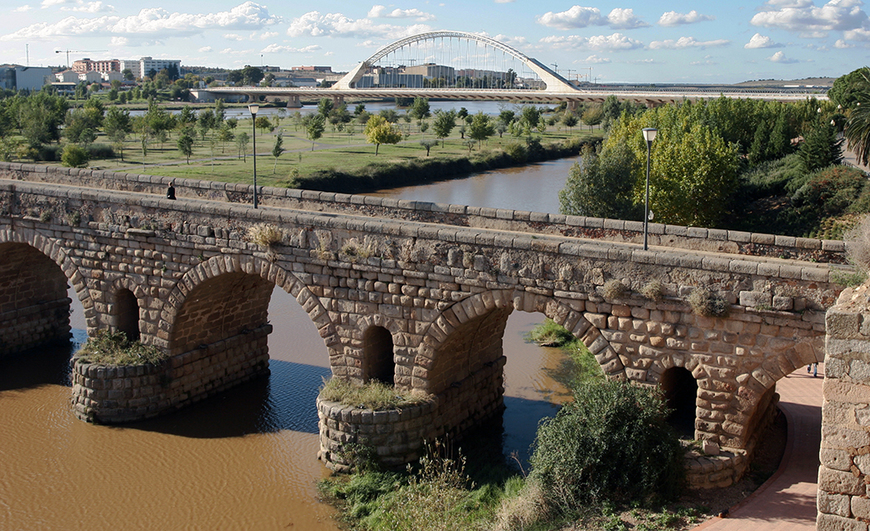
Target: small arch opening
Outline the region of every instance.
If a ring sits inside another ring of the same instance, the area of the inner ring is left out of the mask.
[[[689,370],[683,367],[671,367],[662,374],[660,385],[663,392],[667,407],[672,410],[668,420],[681,437],[693,438],[696,413],[697,382]]]
[[[116,293],[116,324],[117,330],[124,332],[129,341],[137,341],[140,339],[139,318],[139,308],[137,299],[133,292],[128,289],[119,289]]]
[[[392,335],[386,328],[379,326],[372,326],[365,331],[363,339],[363,352],[365,363],[365,381],[377,380],[384,383],[393,384],[395,371],[394,350]]]

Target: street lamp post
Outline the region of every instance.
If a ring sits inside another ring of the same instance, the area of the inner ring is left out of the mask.
[[[651,146],[657,134],[657,128],[644,128],[642,132],[647,145],[646,185],[645,196],[644,224],[643,227],[643,249],[648,251],[648,235],[649,213],[649,187],[650,165],[650,160]]]
[[[259,105],[255,103],[251,103],[248,107],[252,117],[253,145],[253,207],[258,209],[257,177],[256,154],[256,116],[259,109]]]

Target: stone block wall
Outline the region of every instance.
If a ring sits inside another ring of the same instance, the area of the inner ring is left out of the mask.
[[[317,399],[320,437],[320,450],[317,455],[330,469],[341,472],[350,471],[354,464],[354,452],[362,449],[372,451],[382,465],[396,469],[421,457],[425,441],[432,441],[447,435],[459,441],[469,429],[503,410],[503,368],[506,360],[503,356],[437,396],[423,402],[393,410],[377,411]]]
[[[140,420],[166,413],[193,403],[255,377],[268,373],[268,335],[272,329],[270,324],[259,329],[171,357],[159,365],[111,366],[89,363],[79,359],[75,361],[72,374],[74,411],[77,417],[85,421],[112,424]]]
[[[870,287],[865,285],[856,289],[847,289],[841,294],[837,305],[828,310],[826,318],[827,332],[822,417],[822,436],[818,482],[817,527],[820,531],[867,531],[870,520]]]

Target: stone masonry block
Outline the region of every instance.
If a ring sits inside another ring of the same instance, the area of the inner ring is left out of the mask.
[[[868,525],[865,523],[835,515],[825,514],[819,514],[816,524],[816,531],[868,531]]]
[[[832,494],[819,490],[817,500],[817,508],[820,513],[839,516],[846,518],[851,517],[851,505],[850,496],[839,494]]]
[[[851,473],[827,469],[821,465],[819,471],[818,486],[819,490],[834,494],[845,494],[855,496],[859,496],[865,494],[865,488],[863,482]]]

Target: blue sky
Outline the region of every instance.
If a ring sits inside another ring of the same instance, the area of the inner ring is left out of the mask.
[[[82,50],[70,53],[70,59],[134,59],[142,56],[181,59],[182,64],[239,68],[247,64],[280,66],[331,65],[335,71],[346,71],[396,39],[431,30],[455,30],[482,34],[501,41],[546,64],[558,63],[560,73],[575,77],[590,70],[596,81],[731,83],[756,79],[796,79],[819,76],[837,77],[870,63],[870,21],[867,8],[861,0],[765,0],[641,2],[634,0],[583,3],[519,0],[460,0],[382,4],[352,0],[258,2],[231,0],[159,2],[153,0],[127,1],[49,0],[35,1],[5,0],[4,16],[0,24],[0,62],[25,64],[28,50],[30,65],[61,65],[67,57],[56,50]]]

